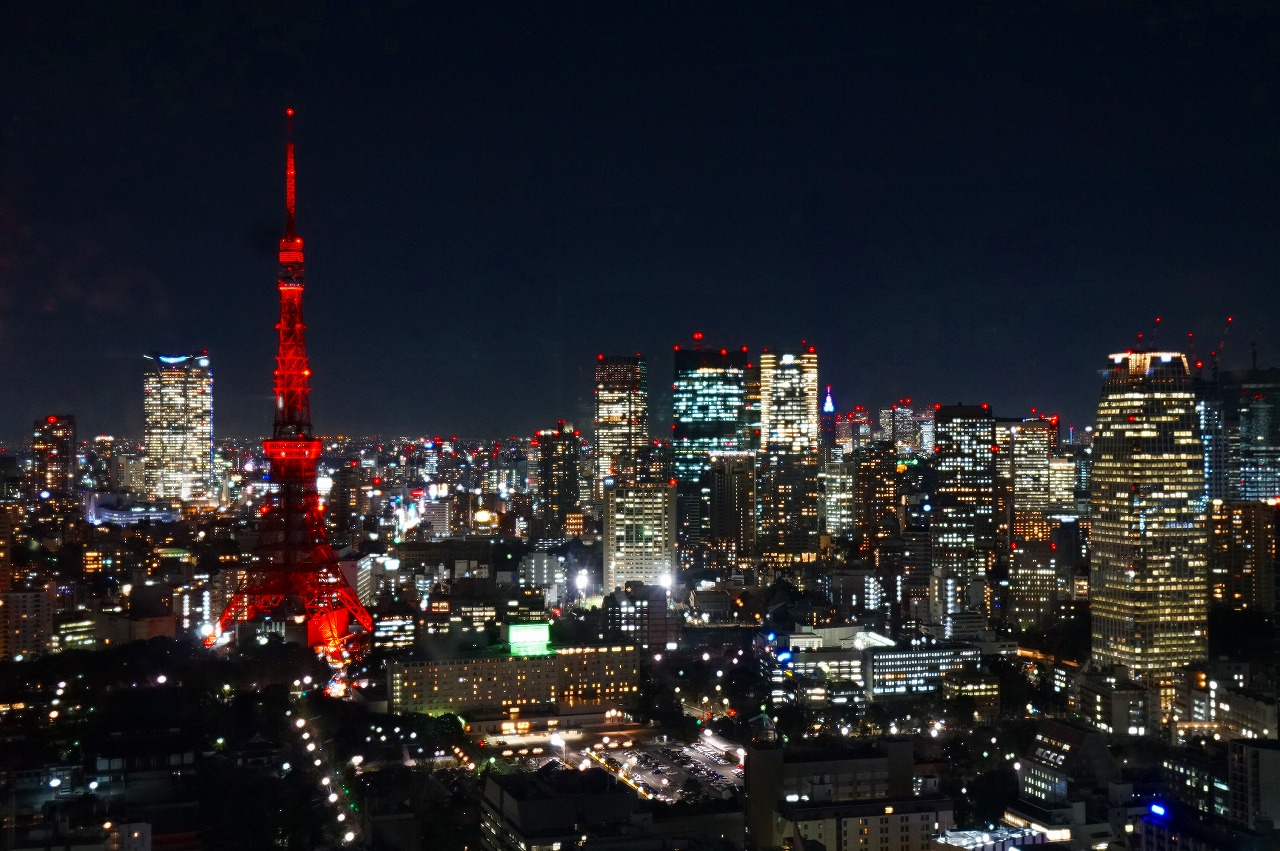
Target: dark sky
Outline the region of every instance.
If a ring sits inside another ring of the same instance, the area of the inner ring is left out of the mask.
[[[1078,424],[1091,417],[1101,363],[1163,316],[1163,345],[1184,344],[1194,330],[1201,355],[1218,342],[1226,315],[1236,317],[1223,363],[1240,367],[1256,341],[1262,364],[1276,363],[1280,268],[1280,14],[1273,3],[1005,4],[626,3],[396,4],[239,2],[6,4],[0,26],[0,437],[19,439],[35,415],[74,412],[84,433],[140,434],[142,353],[208,349],[215,362],[215,431],[226,436],[268,432],[276,295],[274,245],[283,227],[283,108],[298,108],[300,233],[307,239],[309,336],[317,432],[509,435],[580,417],[596,352],[648,353],[662,426],[673,345],[700,329],[716,344],[785,347],[809,339],[842,408],[911,396],[919,402],[989,401],[1002,416],[1040,406]]]

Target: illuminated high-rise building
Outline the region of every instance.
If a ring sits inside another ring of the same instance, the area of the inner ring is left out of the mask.
[[[119,490],[121,483],[121,457],[125,449],[124,441],[108,435],[98,435],[92,442],[92,475],[95,489],[108,491]]]
[[[909,406],[910,399],[904,399],[888,408],[879,410],[879,439],[893,442],[900,454],[909,454],[918,451],[921,445],[920,424]]]
[[[1276,612],[1276,591],[1277,533],[1280,528],[1280,507],[1269,502],[1215,500],[1208,505],[1208,561],[1210,603],[1237,611],[1251,610],[1265,612]]]
[[[634,477],[640,452],[649,445],[648,424],[648,379],[646,361],[640,356],[608,356],[599,354],[595,370],[595,451],[596,467],[593,486],[595,498],[600,499],[606,478],[629,479]]]
[[[859,537],[863,552],[869,552],[898,529],[897,451],[893,443],[887,440],[871,442],[854,452],[854,469],[853,522],[855,534]]]
[[[814,560],[817,556],[819,525],[819,404],[817,355],[814,346],[807,346],[799,352],[763,351],[760,360],[761,411],[761,440],[757,497],[760,508],[758,544],[762,561],[775,567]]]
[[[581,453],[581,434],[570,424],[560,420],[556,429],[540,430],[536,436],[538,471],[537,512],[544,522],[547,537],[562,537],[565,533],[565,525],[569,514],[578,510],[581,495],[579,469],[579,457]]]
[[[612,591],[633,582],[670,587],[673,581],[676,565],[676,488],[673,482],[614,483],[610,481],[604,485],[603,530],[604,585],[606,591]]]
[[[12,556],[12,547],[13,527],[7,512],[0,508],[0,594],[11,590],[13,577]]]
[[[675,347],[674,361],[672,441],[673,464],[677,487],[679,537],[683,546],[693,547],[705,542],[709,533],[707,476],[712,453],[752,451],[759,445],[758,368],[752,361],[745,346],[737,350],[703,348],[701,333],[694,335],[695,346],[691,348]]]
[[[188,355],[163,355],[157,354],[146,356],[148,361],[144,374],[144,484],[149,497],[164,500],[189,500],[207,498],[211,484],[212,440],[212,373],[207,353]]]
[[[934,408],[927,407],[914,414],[913,419],[918,430],[919,436],[917,451],[926,456],[934,451],[936,443],[936,432],[934,416]]]
[[[823,446],[820,451],[820,469],[819,478],[821,530],[824,534],[844,538],[853,534],[855,513],[855,465],[839,446]]]
[[[849,444],[846,448],[847,454],[875,440],[874,425],[871,412],[863,406],[859,405],[844,417],[848,424]]]
[[[931,522],[932,578],[931,593],[932,617],[941,624],[947,617],[972,606],[972,598],[965,599],[976,583],[985,579],[995,564],[996,554],[995,482],[997,446],[995,440],[995,419],[988,404],[941,406],[935,410],[936,444],[935,458],[936,486],[932,501]]]
[[[754,557],[756,537],[756,457],[754,452],[726,452],[712,455],[709,476],[709,542],[713,562],[716,566],[732,568],[748,566]]]
[[[1008,619],[1023,629],[1035,628],[1052,613],[1065,591],[1065,584],[1059,576],[1056,561],[1056,551],[1049,541],[1035,540],[1029,543],[1015,543],[1010,556],[1007,614]]]
[[[1194,381],[1198,427],[1203,447],[1203,468],[1205,485],[1203,499],[1206,506],[1214,500],[1229,500],[1238,493],[1238,488],[1233,488],[1232,471],[1232,460],[1238,461],[1238,451],[1239,435],[1238,420],[1233,421],[1234,429],[1228,425],[1234,411],[1230,392],[1218,380],[1206,380],[1198,368]]]
[[[1050,532],[1050,463],[1057,449],[1058,439],[1058,418],[1043,416],[1014,423],[1011,428],[1012,436],[1010,448],[1012,479],[1011,500],[1012,540],[1019,542],[1048,541]]]
[[[1076,515],[1075,494],[1077,462],[1073,451],[1075,447],[1067,447],[1064,451],[1062,447],[1050,458],[1048,471],[1049,493],[1049,502],[1048,509],[1051,514],[1061,516],[1072,516]]]
[[[1100,667],[1119,663],[1160,691],[1162,706],[1169,706],[1182,667],[1204,657],[1207,649],[1207,578],[1205,517],[1201,508],[1204,489],[1203,451],[1198,428],[1194,391],[1186,357],[1178,352],[1141,351],[1113,354],[1105,374],[1097,415],[1091,485],[1091,571],[1092,661]]]
[[[1013,469],[1014,454],[1013,449],[1015,429],[1022,420],[1014,418],[996,418],[994,429],[993,459],[994,463],[995,485],[994,491],[995,506],[996,549],[998,554],[1009,551],[1012,540],[1014,476]]]
[[[1244,500],[1269,500],[1280,496],[1280,369],[1255,369],[1223,373],[1221,381],[1233,402],[1227,413],[1228,438],[1239,435],[1230,467],[1232,476],[1231,496]]]
[[[56,498],[66,498],[74,495],[78,469],[76,424],[74,415],[51,415],[34,421],[32,446],[33,460],[30,481],[30,490],[33,496],[47,495]]]

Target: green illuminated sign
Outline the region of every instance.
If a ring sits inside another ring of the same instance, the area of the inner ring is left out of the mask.
[[[549,646],[550,642],[550,624],[545,623],[530,623],[510,624],[508,628],[508,641],[512,655],[529,656],[549,655],[552,651]]]

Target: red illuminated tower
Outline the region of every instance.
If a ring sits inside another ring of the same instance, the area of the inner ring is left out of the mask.
[[[296,234],[294,144],[291,137],[286,146],[287,231],[279,246],[279,274],[280,310],[277,364],[274,374],[275,418],[272,437],[263,443],[277,489],[263,508],[256,561],[224,610],[210,644],[237,622],[268,616],[306,625],[308,646],[324,650],[333,659],[339,658],[352,645],[352,619],[368,633],[372,633],[372,619],[340,572],[337,557],[329,542],[316,486],[316,469],[322,443],[312,435],[308,360],[305,349],[302,301],[304,286],[303,240]],[[291,123],[293,109],[287,111]]]

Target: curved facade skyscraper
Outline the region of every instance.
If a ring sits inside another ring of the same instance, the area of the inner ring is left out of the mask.
[[[1202,503],[1204,487],[1203,455],[1193,382],[1185,355],[1175,352],[1142,351],[1111,354],[1098,407],[1091,486],[1092,551],[1091,598],[1093,662],[1098,665],[1125,664],[1133,675],[1160,691],[1162,707],[1169,707],[1181,668],[1205,656],[1207,649],[1207,545]]]

